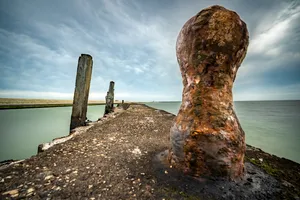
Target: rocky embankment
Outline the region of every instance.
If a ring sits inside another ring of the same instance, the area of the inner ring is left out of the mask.
[[[292,161],[271,155],[248,145],[246,153],[246,172],[243,180],[232,182],[222,180],[198,178],[194,178],[184,175],[165,162],[165,151],[169,146],[169,131],[175,116],[164,111],[153,109],[143,105],[131,105],[127,110],[114,113],[93,124],[80,134],[76,134],[63,143],[59,143],[31,158],[16,163],[0,167],[0,199],[123,199],[299,199],[300,193],[300,165]]]

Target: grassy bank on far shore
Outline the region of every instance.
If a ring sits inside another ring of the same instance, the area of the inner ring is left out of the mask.
[[[73,100],[65,100],[45,99],[27,99],[7,98],[0,98],[0,109],[13,109],[32,108],[36,108],[55,107],[59,107],[72,106],[73,102]],[[101,100],[98,101],[94,100],[90,100],[88,103],[88,105],[104,105],[105,103],[105,101]],[[115,103],[120,103],[120,101],[116,100]]]

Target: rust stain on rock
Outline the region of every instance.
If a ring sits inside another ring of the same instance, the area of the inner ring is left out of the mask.
[[[181,30],[178,37],[176,47],[177,57],[181,72],[184,86],[182,104],[179,112],[170,131],[170,135],[171,145],[169,158],[171,163],[180,168],[185,172],[194,176],[219,176],[234,179],[241,177],[244,171],[245,135],[241,127],[233,109],[232,87],[238,69],[246,54],[249,41],[249,37],[246,25],[236,13],[220,6],[213,6],[203,10],[187,21]]]

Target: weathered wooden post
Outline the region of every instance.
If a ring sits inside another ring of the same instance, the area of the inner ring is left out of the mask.
[[[106,102],[105,111],[104,115],[109,113],[112,112],[113,112],[114,106],[114,87],[115,83],[112,81],[111,80],[109,87],[109,89],[106,96]]]
[[[72,114],[71,117],[70,130],[71,130],[79,126],[81,126],[85,125],[86,115],[87,111],[88,99],[90,86],[92,71],[93,61],[91,56],[87,54],[81,54],[78,61],[76,80],[74,95],[73,100]]]
[[[245,57],[249,41],[248,31],[246,25],[235,12],[226,9],[220,6],[212,6],[201,11],[185,23],[178,36],[176,47],[176,53],[182,76],[184,88],[182,98],[182,103],[178,114],[170,131],[170,139],[171,145],[169,159],[172,165],[182,170],[186,173],[195,176],[210,176],[225,177],[231,179],[235,179],[243,176],[244,168],[245,136],[233,108],[232,87],[239,67]]]

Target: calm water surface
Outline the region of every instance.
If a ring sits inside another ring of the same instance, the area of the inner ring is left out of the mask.
[[[300,101],[255,101],[250,102],[234,102],[235,109],[241,124],[246,134],[246,143],[260,148],[269,153],[274,154],[280,157],[284,157],[300,163]],[[38,144],[51,141],[54,138],[68,135],[72,107],[60,107],[58,108],[19,109],[5,110],[0,110],[0,160],[13,159],[21,159],[29,157],[37,152],[37,148]],[[173,113],[177,115],[181,102],[171,102],[169,103],[147,103],[147,105]],[[88,119],[95,121],[104,114],[104,106],[89,106],[87,115]]]
[[[252,101],[248,102],[245,101],[241,102],[234,102],[234,107],[240,122],[246,134],[246,143],[262,149],[267,152],[278,156],[287,158],[300,163],[300,101]],[[147,103],[147,105],[170,112],[176,115],[178,112],[181,102],[155,103]]]
[[[58,107],[56,108],[46,108],[24,109],[20,109],[0,110],[0,161],[8,159],[23,159],[36,154],[38,145],[42,143],[48,142],[57,137],[65,136],[69,134],[69,129],[72,107]],[[104,110],[104,105],[95,105],[93,106],[88,106],[87,118],[95,122],[99,117],[103,116]]]

